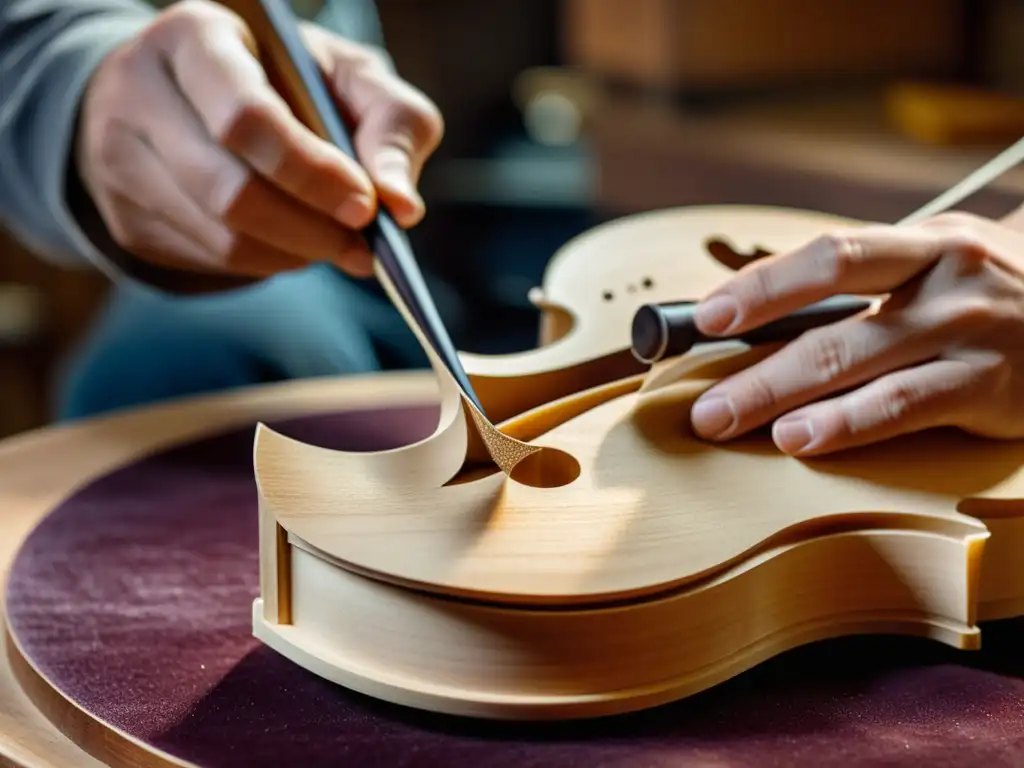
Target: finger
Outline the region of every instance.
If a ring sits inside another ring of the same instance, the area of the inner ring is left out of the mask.
[[[943,345],[941,335],[924,322],[916,322],[914,315],[904,312],[891,312],[868,318],[853,318],[806,333],[767,358],[711,387],[695,403],[691,411],[692,426],[697,435],[710,440],[727,440],[749,432],[794,409],[900,368],[930,360],[942,353]]]
[[[212,221],[205,237],[231,242],[231,246],[226,253],[212,251],[181,228],[177,221],[169,221],[140,206],[132,199],[116,194],[109,197],[110,221],[114,222],[119,244],[134,255],[150,263],[167,268],[208,274],[223,273],[244,277],[260,279],[310,266],[307,261],[243,236],[236,235]]]
[[[211,254],[228,249],[231,239],[225,239],[214,231],[207,216],[175,183],[166,167],[160,162],[151,145],[128,124],[122,121],[110,125],[101,133],[103,146],[86,149],[100,158],[90,192],[117,242],[132,252],[138,235],[152,219],[172,223],[183,233],[183,248],[176,265],[192,260],[206,264],[211,261]]]
[[[266,180],[304,204],[355,229],[367,226],[376,209],[376,194],[368,176],[358,163],[332,144],[319,138],[296,118],[284,100],[273,90],[261,65],[247,45],[249,32],[238,18],[223,9],[212,9],[190,15],[182,24],[186,31],[167,35],[163,53],[175,81],[194,108],[209,135],[239,157]]]
[[[115,241],[132,255],[150,263],[169,269],[211,272],[215,260],[207,247],[178,228],[170,225],[146,208],[137,204],[134,200],[118,192],[110,192],[97,200],[97,207],[101,212]]]
[[[883,294],[891,292],[935,264],[950,244],[950,239],[942,232],[920,227],[875,226],[823,236],[794,251],[759,260],[741,270],[699,303],[695,316],[696,325],[704,333],[710,335],[729,335],[740,333],[786,315],[802,307],[838,294]]]
[[[773,439],[781,451],[794,456],[815,456],[873,443],[930,428],[959,425],[970,406],[983,392],[982,379],[977,370],[965,361],[944,359],[889,374],[845,395],[809,406],[778,420],[773,426]]]
[[[353,138],[356,151],[376,186],[384,203],[402,226],[410,227],[422,218],[425,208],[417,187],[425,163],[439,145],[444,133],[443,119],[435,104],[419,90],[401,78],[374,52],[366,47],[324,34],[314,26],[307,29],[311,49],[333,86],[338,100],[357,126]]]
[[[372,271],[372,256],[366,241],[359,232],[332,224],[329,220],[304,207],[257,179],[252,179],[242,189],[232,205],[225,214],[224,219],[234,230],[248,234],[270,246],[302,258],[308,262],[327,261],[334,263],[345,272],[353,276],[368,276]]]
[[[234,230],[250,244],[243,250],[238,250],[230,240],[208,244],[213,251],[242,269],[247,254],[266,261],[265,253],[283,253],[307,262],[330,261],[354,276],[366,276],[372,268],[372,258],[364,239],[351,229],[294,199],[252,172],[248,167],[210,138],[200,120],[183,95],[155,62],[138,66],[148,98],[147,109],[141,111],[139,120],[148,142],[159,155],[163,165],[194,203],[195,213],[206,212],[208,217],[227,226],[214,228],[218,233]]]
[[[412,95],[404,84],[393,83],[387,92],[364,114],[354,135],[355,145],[378,189],[381,199],[401,226],[409,228],[421,220],[425,212],[425,204],[417,188],[423,168],[430,154],[437,146],[440,135],[440,120],[424,100]]]
[[[151,145],[122,124],[122,128],[108,132],[106,140],[114,144],[105,148],[105,156],[112,161],[104,166],[103,193],[93,196],[115,241],[133,255],[163,267],[207,272],[220,271],[250,277],[262,277],[307,266],[307,260],[231,231],[221,223],[207,216],[178,185]]]

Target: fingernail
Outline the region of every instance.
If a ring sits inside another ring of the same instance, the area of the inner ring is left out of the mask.
[[[411,183],[404,168],[396,167],[392,165],[382,165],[379,169],[378,175],[379,183],[389,187],[393,190],[404,195],[414,194]]]
[[[813,438],[813,431],[811,423],[807,420],[802,418],[795,418],[789,420],[783,419],[776,421],[772,429],[774,443],[784,452],[788,454],[794,454],[806,448],[811,442]]]
[[[735,322],[738,315],[738,306],[736,300],[728,296],[717,296],[698,304],[695,314],[695,320],[700,330],[705,333],[716,334],[724,334]]]
[[[357,194],[348,198],[338,208],[335,213],[335,218],[346,226],[354,229],[366,226],[373,213],[373,204],[369,197],[361,194]]]
[[[699,399],[692,408],[691,415],[691,422],[695,431],[709,439],[719,439],[727,435],[732,429],[736,421],[736,414],[729,399],[721,396],[713,396],[707,399]]]
[[[383,186],[387,187],[392,193],[400,196],[406,199],[413,208],[418,209],[423,205],[421,197],[406,173],[398,169],[388,169],[380,173],[379,178],[379,183]]]

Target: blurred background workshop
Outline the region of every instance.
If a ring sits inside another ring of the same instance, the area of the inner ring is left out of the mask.
[[[401,75],[428,94],[440,107],[446,126],[444,142],[426,167],[421,186],[429,214],[410,234],[422,264],[444,288],[446,320],[458,347],[480,353],[525,349],[537,339],[537,313],[528,298],[551,255],[566,241],[602,221],[638,211],[684,205],[735,203],[792,206],[876,221],[894,221],[948,187],[1024,132],[1024,0],[487,0],[377,0],[385,44]],[[0,439],[51,422],[64,362],[100,312],[110,284],[98,271],[51,265],[4,235],[0,240]],[[1006,175],[960,207],[980,214],[1000,215],[1024,200],[1024,167]]]

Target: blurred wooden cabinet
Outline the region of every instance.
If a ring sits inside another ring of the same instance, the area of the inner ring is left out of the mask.
[[[94,270],[61,268],[48,264],[26,250],[0,229],[0,438],[43,425],[50,419],[53,380],[61,360],[88,326],[107,289],[107,281]]]
[[[831,83],[884,76],[949,76],[960,70],[972,49],[965,33],[970,5],[959,0],[565,0],[563,32],[564,48],[568,63],[615,80],[651,87],[683,91],[729,90],[813,81]]]
[[[987,160],[1004,146],[928,147],[899,134],[885,108],[889,86],[902,81],[939,81],[1024,90],[1024,0],[619,0],[563,0],[563,49],[566,63],[601,94],[588,114],[587,128],[597,167],[599,206],[613,215],[676,205],[731,203],[779,205],[817,209],[863,219],[891,221],[904,216]],[[1009,173],[960,207],[987,215],[1000,215],[1024,201],[1024,168]]]

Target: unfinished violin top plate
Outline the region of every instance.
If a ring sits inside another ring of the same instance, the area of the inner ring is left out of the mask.
[[[647,369],[630,355],[629,320],[642,303],[701,297],[750,259],[800,245],[836,226],[858,226],[858,222],[792,210],[722,206],[656,212],[604,224],[556,253],[534,298],[544,317],[539,348],[504,356],[463,355],[465,366],[484,407],[482,414],[466,399],[420,334],[435,371],[441,408],[436,432],[421,442],[386,452],[350,453],[310,447],[260,426],[254,452],[261,518],[261,594],[254,609],[255,634],[284,654],[324,677],[389,700],[438,710],[493,717],[571,717],[636,709],[701,690],[791,646],[852,631],[923,633],[963,648],[976,646],[979,605],[1004,613],[1018,610],[1024,587],[1008,558],[980,567],[994,519],[1016,526],[1024,492],[1024,443],[984,441],[952,430],[907,436],[826,459],[800,460],[779,453],[766,434],[719,446],[700,441],[689,429],[689,406],[712,382],[772,351],[733,343],[702,347]],[[611,672],[593,637],[614,632],[631,656]],[[711,597],[734,608],[726,614],[709,609]],[[681,661],[675,649],[697,642]]]

